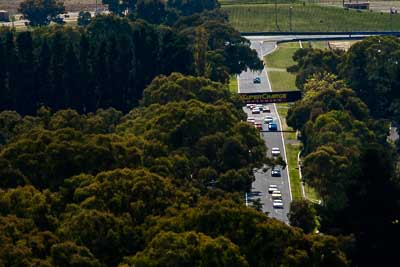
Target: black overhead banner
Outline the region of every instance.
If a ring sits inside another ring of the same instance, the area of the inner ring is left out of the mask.
[[[301,99],[301,92],[298,90],[294,91],[286,91],[276,92],[254,93],[239,93],[239,96],[242,101],[246,104],[256,104],[273,103],[277,103],[294,102]]]

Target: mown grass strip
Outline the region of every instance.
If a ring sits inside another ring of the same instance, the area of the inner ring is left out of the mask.
[[[238,82],[237,77],[236,75],[232,75],[230,76],[229,87],[229,91],[233,94],[237,94],[238,92]]]
[[[284,134],[285,146],[286,152],[289,175],[290,175],[291,189],[293,200],[298,200],[302,199],[301,184],[299,172],[298,167],[298,163],[297,156],[301,148],[301,143],[297,140],[295,132],[285,132]],[[288,104],[277,104],[276,106],[282,123],[282,127],[284,131],[293,131],[293,129],[289,127],[286,122],[286,118],[287,112],[289,107]]]

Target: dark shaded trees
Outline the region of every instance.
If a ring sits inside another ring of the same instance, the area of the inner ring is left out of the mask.
[[[23,14],[26,19],[28,19],[31,26],[35,26],[48,25],[58,15],[65,12],[64,2],[59,0],[26,0],[20,4],[19,11]]]
[[[393,118],[398,120],[400,112],[399,105],[399,100],[400,96],[398,91],[400,76],[400,43],[398,39],[394,37],[371,37],[353,45],[345,55],[341,66],[340,73],[343,78],[347,81],[350,86],[367,105],[370,109],[373,116],[377,118]]]
[[[239,248],[228,239],[223,237],[219,237],[214,239],[204,234],[192,232],[180,233],[166,232],[162,232],[154,238],[145,250],[132,257],[126,258],[124,266],[141,266],[145,267],[149,266],[163,266],[167,267],[182,266],[189,266],[198,267],[202,266],[219,267],[244,267],[249,266],[245,259],[240,253]]]
[[[170,8],[173,8],[178,10],[183,16],[187,16],[192,15],[195,13],[200,13],[204,11],[208,11],[216,9],[220,6],[217,0],[183,0],[185,1],[179,0],[168,0],[166,5]]]
[[[310,79],[314,74],[318,74],[326,72],[338,75],[339,71],[339,66],[342,61],[343,52],[339,50],[323,50],[317,49],[307,48],[305,49],[300,49],[295,52],[293,56],[293,60],[296,61],[296,65],[289,67],[288,70],[289,72],[296,73],[296,85],[299,89],[303,89],[304,85],[308,79]]]
[[[386,138],[389,127],[386,122],[374,120],[369,114],[365,104],[356,97],[353,91],[345,87],[343,82],[333,81],[328,77],[328,81],[321,81],[321,76],[316,76],[304,85],[304,99],[293,106],[288,113],[288,123],[301,131],[301,138],[304,143],[303,177],[305,181],[313,186],[319,193],[323,199],[322,204],[318,209],[321,220],[321,232],[339,234],[354,234],[356,242],[353,257],[354,262],[361,265],[376,264],[382,259],[393,260],[396,254],[392,251],[384,249],[385,245],[394,243],[391,233],[384,230],[398,231],[393,224],[396,220],[394,214],[400,210],[395,199],[399,191],[399,185],[397,176],[394,170],[395,163],[393,147],[387,142]],[[380,188],[386,193],[383,199],[376,194],[376,188]],[[371,210],[380,210],[375,215],[371,217]]]
[[[297,201],[291,201],[290,211],[288,216],[291,226],[300,227],[306,233],[313,233],[317,229],[318,225],[317,211],[312,203],[306,200],[301,200]]]

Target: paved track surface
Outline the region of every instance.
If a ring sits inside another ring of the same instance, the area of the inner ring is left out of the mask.
[[[283,169],[280,166],[281,172],[281,177],[272,177],[270,168],[265,172],[262,170],[255,170],[255,176],[256,180],[252,185],[252,189],[248,196],[249,203],[256,199],[260,199],[263,206],[263,211],[269,213],[269,216],[276,218],[288,224],[287,214],[289,211],[291,196],[288,177],[287,168]],[[244,107],[244,111],[248,114],[248,117],[254,117],[258,121],[262,121],[265,116],[270,116],[274,118],[274,122],[278,124],[278,131],[274,132],[268,131],[267,124],[263,124],[263,129],[260,133],[268,149],[268,156],[272,157],[271,153],[271,149],[275,147],[280,149],[282,157],[284,158],[284,145],[281,131],[282,127],[278,118],[278,114],[275,105],[269,104],[271,113],[251,114],[251,110]],[[250,71],[245,71],[239,77],[239,89],[241,93],[264,92],[270,92],[271,88],[266,71],[259,73],[254,73]],[[257,51],[261,59],[266,54],[273,51],[277,44],[274,42],[252,41],[252,48],[257,50]],[[268,192],[268,188],[270,184],[277,185],[282,194],[283,209],[277,209],[273,208],[273,202],[271,196]],[[254,85],[253,80],[256,76],[260,77],[262,83]]]
[[[260,199],[263,206],[263,211],[268,212],[270,216],[278,219],[286,223],[289,223],[287,216],[292,198],[290,190],[290,181],[288,175],[287,168],[281,169],[281,177],[271,177],[271,170],[264,172],[261,170],[255,170],[255,177],[256,179],[252,185],[252,189],[248,196],[249,203],[256,199]],[[340,35],[301,35],[279,36],[250,36],[246,37],[251,43],[251,47],[256,50],[261,59],[266,55],[273,52],[276,47],[278,42],[287,41],[310,40],[346,38],[357,38],[361,39],[375,34],[361,35]],[[251,110],[244,108],[249,117],[253,117],[260,121],[266,116],[272,116],[278,125],[278,132],[271,132],[267,131],[267,125],[263,123],[263,131],[260,133],[268,149],[268,155],[271,156],[271,150],[274,146],[280,148],[281,154],[286,162],[283,137],[280,131],[282,128],[275,105],[270,105],[271,113],[257,114],[251,114]],[[238,77],[239,93],[248,93],[271,92],[271,86],[267,76],[265,68],[262,72],[243,71]],[[282,194],[282,198],[284,206],[284,209],[273,209],[272,202],[271,196],[268,192],[268,187],[272,184],[277,185]],[[261,80],[261,84],[254,84],[253,79],[258,76]]]

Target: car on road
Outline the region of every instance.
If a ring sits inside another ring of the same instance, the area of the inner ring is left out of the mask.
[[[268,124],[273,122],[274,120],[274,118],[270,116],[266,116],[264,119],[264,123]]]
[[[271,131],[277,131],[278,127],[277,129],[277,124],[275,123],[269,123],[268,126],[268,130]]]
[[[281,172],[280,169],[276,168],[275,166],[271,171],[271,176],[274,177],[279,177],[281,176]]]
[[[278,189],[277,185],[271,185],[268,187],[268,191],[271,195],[272,192],[278,190]]]
[[[258,121],[254,122],[254,126],[258,129],[262,130],[263,129],[262,124],[261,122],[256,122]]]
[[[279,209],[283,209],[283,204],[282,200],[279,200],[277,199],[273,201],[273,208]]]
[[[246,104],[246,108],[250,109],[251,111],[255,106],[255,104]]]
[[[262,108],[262,112],[265,113],[270,113],[271,111],[269,106],[265,106]]]
[[[274,193],[273,191],[272,195],[271,195],[273,200],[278,199],[282,199],[282,194],[280,193]]]
[[[248,117],[247,120],[248,123],[254,124],[255,120],[255,118],[253,117]]]
[[[280,149],[276,147],[272,148],[271,152],[272,156],[279,156],[280,154]]]
[[[259,78],[258,76],[254,78],[253,81],[254,84],[260,84],[261,82],[260,76]]]
[[[260,109],[256,107],[252,109],[252,114],[260,114]]]

